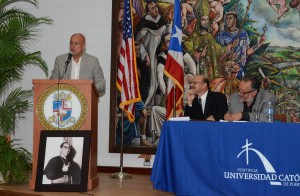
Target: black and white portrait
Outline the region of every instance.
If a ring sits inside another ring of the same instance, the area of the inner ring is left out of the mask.
[[[46,141],[45,159],[44,163],[43,178],[42,184],[80,184],[81,178],[82,158],[84,139],[83,137],[48,137]]]

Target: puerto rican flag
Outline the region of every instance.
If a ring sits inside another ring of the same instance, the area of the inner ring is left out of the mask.
[[[167,86],[166,112],[166,118],[168,119],[173,116],[174,106],[174,99],[176,104],[176,116],[181,116],[183,112],[183,95],[184,79],[183,60],[182,45],[181,47],[182,38],[181,17],[180,4],[180,0],[174,0],[174,21],[172,29],[172,35],[170,40],[170,44],[166,61],[164,72],[165,75],[169,78]],[[175,100],[174,97],[174,88],[176,88],[175,91]]]

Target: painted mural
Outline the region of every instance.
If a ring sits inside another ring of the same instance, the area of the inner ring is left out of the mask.
[[[192,77],[198,73],[210,77],[212,90],[222,92],[229,96],[236,91],[240,79],[246,74],[254,75],[261,78],[263,87],[269,90],[277,96],[276,113],[287,114],[288,122],[300,122],[300,0],[189,0],[181,0],[182,27],[183,37],[182,44],[184,57],[185,85],[185,91],[189,89]],[[160,132],[158,125],[164,121],[166,86],[166,78],[163,73],[164,66],[171,34],[174,7],[173,0],[159,0],[155,1],[133,0],[132,3],[137,64],[139,71],[140,92],[143,102],[136,105],[136,122],[131,124],[124,120],[124,145],[131,146],[142,146],[151,148],[155,147],[155,140],[159,138]],[[120,41],[122,38],[122,2],[121,0],[119,17]],[[120,129],[121,123],[119,119],[116,133],[117,145],[120,140]],[[155,116],[151,115],[154,109],[161,115]]]

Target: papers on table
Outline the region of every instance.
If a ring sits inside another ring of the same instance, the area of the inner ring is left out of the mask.
[[[250,122],[248,121],[230,121],[224,120],[220,120],[220,122]]]
[[[190,117],[186,116],[188,117],[172,117],[168,120],[171,121],[190,121],[191,120]],[[231,121],[221,120],[219,121],[222,122],[231,122]],[[247,121],[232,121],[233,122],[249,122]]]
[[[172,117],[168,120],[173,121],[190,121],[190,117],[188,116],[186,117]]]

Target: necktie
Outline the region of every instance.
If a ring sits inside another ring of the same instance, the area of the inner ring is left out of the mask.
[[[203,114],[202,104],[200,96],[198,99],[198,102],[200,106],[200,112]]]

